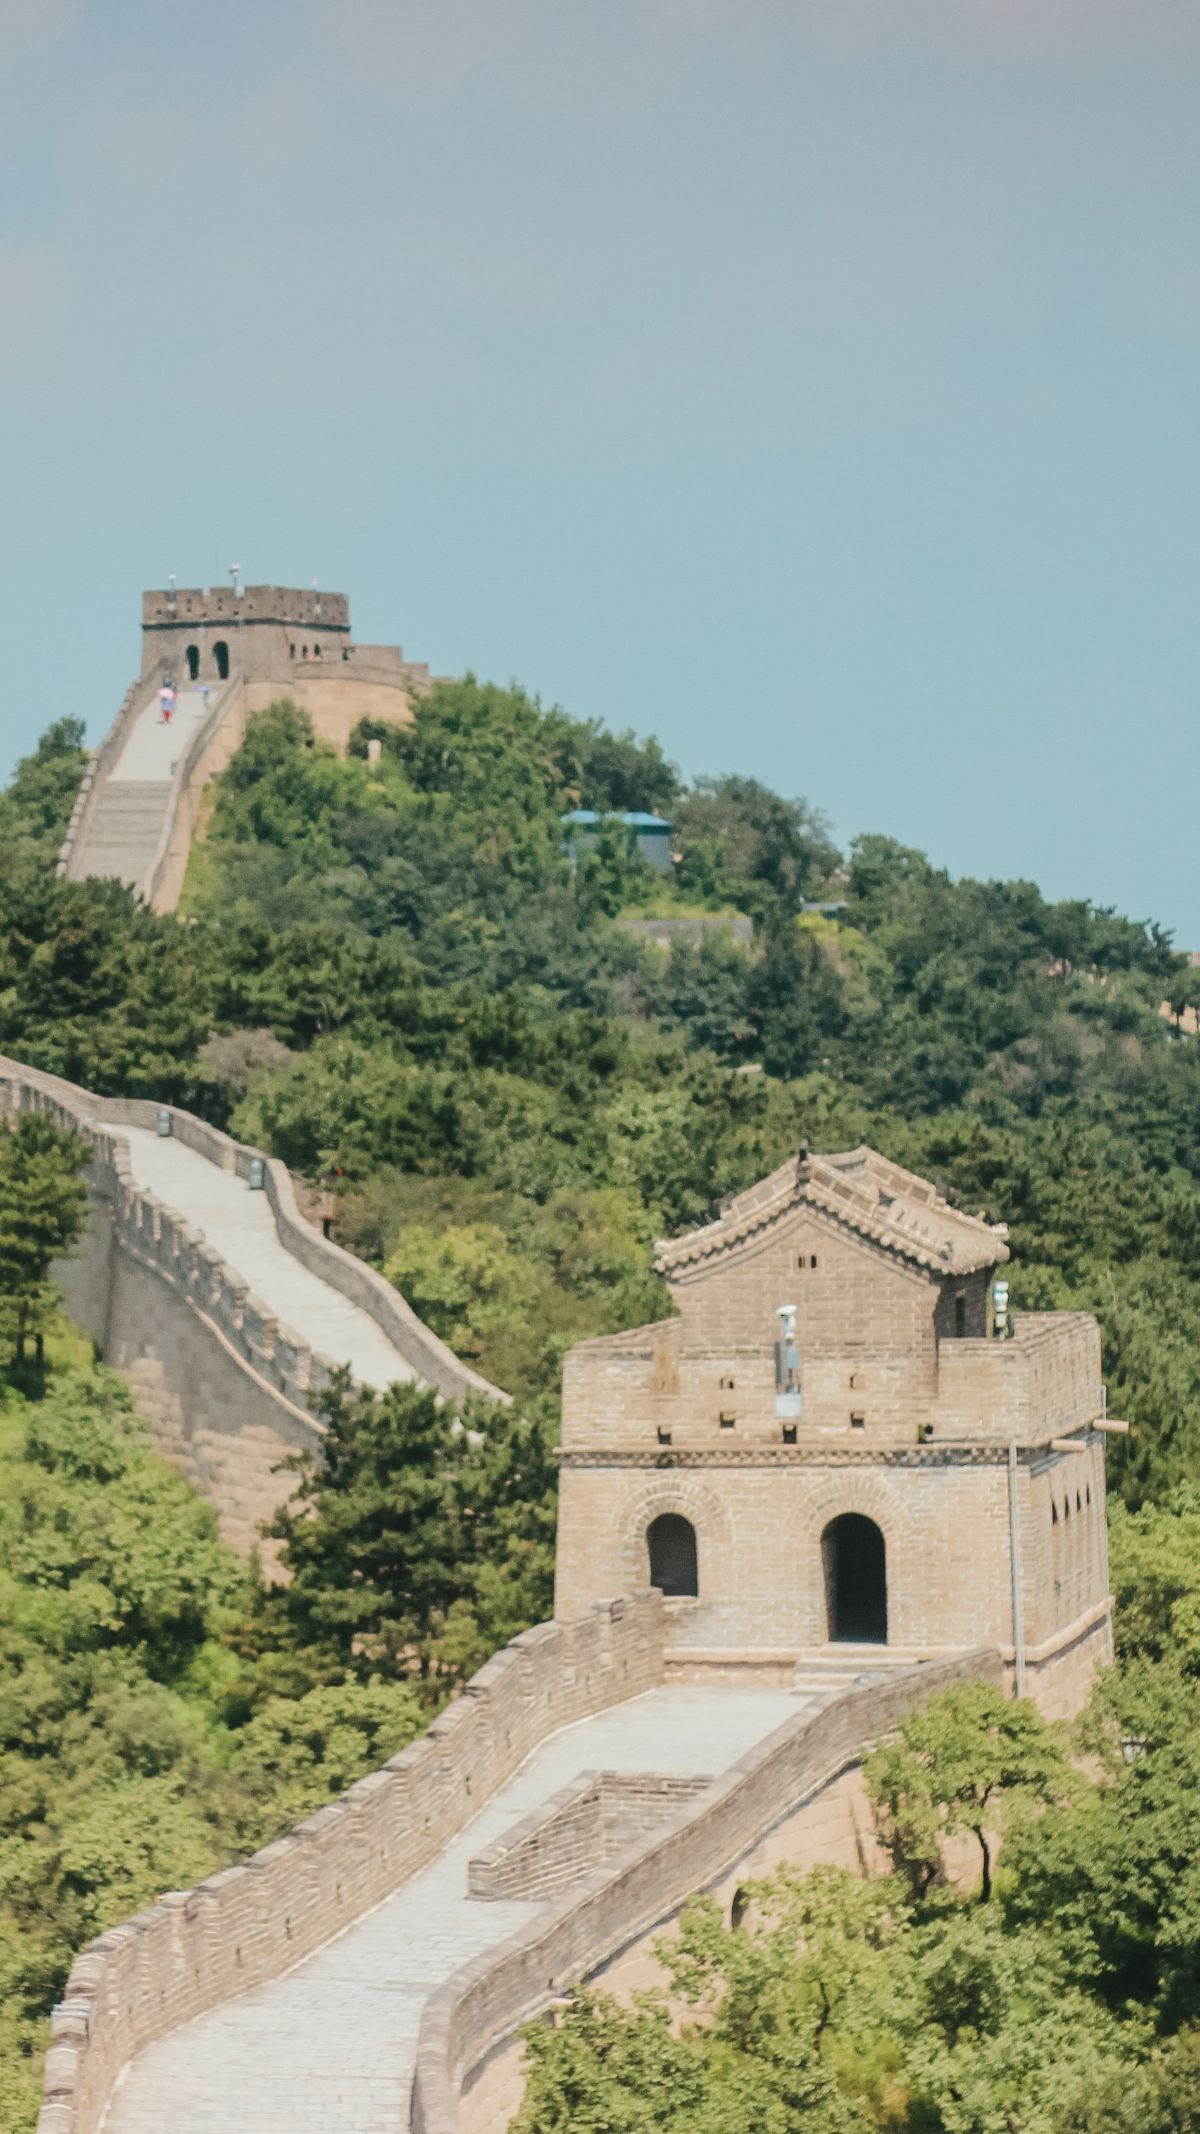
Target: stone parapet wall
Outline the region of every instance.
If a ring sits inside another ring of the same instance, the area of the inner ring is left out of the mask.
[[[242,690],[240,677],[218,686],[206,716],[192,734],[183,755],[174,770],[166,820],[155,857],[140,893],[156,912],[173,911],[183,887],[192,840],[199,814],[204,778],[196,775],[210,754],[215,739]]]
[[[841,1696],[817,1713],[803,1712],[759,1744],[693,1802],[679,1809],[670,1827],[575,1881],[570,1893],[500,1945],[464,1966],[429,2002],[420,2028],[410,2124],[414,2134],[460,2134],[460,2100],[472,2077],[515,2030],[567,1988],[603,1969],[624,1949],[667,1923],[693,1894],[722,1882],[779,1825],[861,1763],[871,1746],[891,1731],[912,1705],[954,1682],[977,1678],[999,1685],[1004,1671],[999,1652],[982,1651],[898,1672],[894,1678]],[[506,2118],[490,2113],[472,2123],[499,2128]]]
[[[0,1056],[0,1107],[49,1111],[92,1145],[92,1190],[114,1205],[114,1240],[163,1273],[198,1306],[240,1356],[301,1410],[307,1408],[312,1394],[328,1383],[335,1361],[312,1351],[301,1335],[278,1322],[178,1211],[169,1209],[132,1179],[127,1150],[119,1139],[122,1124],[155,1130],[164,1111],[177,1138],[217,1166],[248,1180],[253,1163],[263,1164],[265,1190],[282,1244],[310,1271],[370,1315],[421,1379],[455,1402],[474,1395],[506,1402],[510,1398],[459,1360],[383,1277],[314,1229],[301,1214],[288,1168],[178,1108],[144,1100],[103,1098],[56,1077]]]
[[[1016,1440],[1021,1445],[1043,1444],[1051,1437],[1076,1430],[1098,1417],[1101,1399],[1100,1332],[1094,1317],[1078,1311],[1016,1314],[1010,1340],[942,1340],[938,1346],[938,1385],[933,1417],[936,1436],[954,1439]]]
[[[155,1130],[161,1108],[168,1112],[174,1136],[218,1166],[247,1179],[252,1162],[263,1163],[264,1188],[281,1242],[310,1271],[373,1317],[420,1380],[456,1402],[473,1395],[503,1401],[509,1398],[462,1364],[379,1275],[317,1232],[300,1214],[289,1170],[183,1111],[142,1100],[99,1098],[53,1076],[0,1057],[0,1110],[43,1109],[90,1144],[91,1217],[78,1251],[54,1269],[69,1311],[131,1385],[136,1406],[152,1429],[160,1449],[216,1507],[223,1536],[245,1555],[260,1544],[269,1567],[274,1561],[273,1545],[261,1543],[262,1529],[292,1492],[295,1478],[285,1464],[295,1453],[317,1451],[325,1428],[315,1405],[335,1366],[294,1328],[280,1321],[186,1219],[133,1180],[122,1124]]]
[[[549,1733],[658,1685],[663,1672],[663,1613],[658,1595],[599,1604],[582,1620],[530,1629],[493,1657],[420,1740],[285,1836],[190,1891],[168,1893],[136,1917],[100,1936],[77,1957],[54,2016],[38,2134],[96,2134],[120,2071],[143,2047],[208,2009],[288,1970],[427,1865]]]
[[[501,1839],[468,1862],[468,1893],[473,1899],[540,1901],[565,1889],[600,1862],[614,1858],[659,1824],[673,1819],[680,1806],[707,1790],[710,1779],[603,1771],[585,1772],[510,1828]]]

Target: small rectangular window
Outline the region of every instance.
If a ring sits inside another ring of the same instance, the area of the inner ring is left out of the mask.
[[[794,1446],[797,1442],[797,1425],[793,1423],[788,1424],[784,1423],[782,1432],[783,1442]]]
[[[818,1263],[818,1259],[816,1254],[811,1254],[809,1264],[812,1270],[817,1269]]]
[[[865,1415],[861,1413],[852,1413],[850,1419],[850,1424],[852,1429],[860,1430],[865,1428]]]
[[[672,1433],[669,1427],[659,1425],[657,1428],[657,1440],[660,1445],[669,1446],[672,1442]]]
[[[733,1429],[736,1425],[736,1414],[730,1411],[721,1411],[719,1418],[719,1424],[721,1429]]]

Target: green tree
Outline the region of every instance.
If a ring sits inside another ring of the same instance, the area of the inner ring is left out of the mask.
[[[981,1856],[980,1902],[987,1903],[992,1895],[994,1849],[1017,1811],[1064,1801],[1072,1792],[1071,1768],[1061,1740],[1030,1701],[1013,1702],[982,1683],[965,1683],[946,1690],[907,1713],[895,1738],[873,1752],[865,1768],[885,1850],[918,1899],[927,1892],[941,1867],[943,1842],[965,1831],[976,1838]]]
[[[320,1399],[325,1428],[320,1459],[299,1460],[300,1488],[270,1529],[282,1540],[289,1579],[278,1604],[297,1644],[331,1655],[338,1669],[361,1677],[416,1678],[430,1695],[478,1644],[469,1633],[475,1605],[488,1599],[503,1613],[506,1566],[523,1604],[548,1570],[548,1456],[539,1431],[491,1402],[470,1403],[462,1416],[430,1389],[398,1382],[379,1395],[353,1387],[341,1372]],[[440,1643],[455,1605],[459,1604],[449,1647]]]
[[[0,1320],[13,1344],[14,1362],[24,1364],[28,1340],[32,1335],[38,1367],[43,1366],[45,1329],[58,1306],[49,1277],[52,1263],[69,1252],[79,1237],[87,1214],[87,1189],[79,1173],[88,1153],[78,1134],[59,1129],[45,1114],[22,1113],[0,1130]]]

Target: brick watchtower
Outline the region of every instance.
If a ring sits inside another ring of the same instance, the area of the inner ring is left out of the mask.
[[[246,680],[286,681],[297,663],[342,661],[352,654],[348,596],[309,588],[249,586],[152,590],[143,594],[143,672],[171,671],[178,683],[200,680],[215,683],[240,673]]]
[[[828,1646],[898,1650],[912,1656],[992,1644],[1048,1710],[1075,1709],[1095,1666],[1111,1656],[1100,1347],[1097,1323],[1082,1313],[1021,1314],[1010,1327],[992,1309],[993,1276],[1008,1256],[1004,1230],[954,1211],[932,1185],[865,1148],[792,1161],[728,1204],[717,1221],[657,1249],[679,1316],[573,1348],[565,1362],[557,1613],[572,1617],[596,1599],[656,1584],[670,1596],[675,1671],[785,1679],[799,1657]]]

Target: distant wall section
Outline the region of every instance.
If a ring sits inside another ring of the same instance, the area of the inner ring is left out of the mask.
[[[419,1379],[455,1401],[474,1395],[506,1401],[507,1397],[458,1360],[379,1275],[316,1231],[300,1214],[288,1170],[184,1112],[136,1099],[103,1099],[60,1079],[0,1057],[0,1110],[40,1109],[80,1133],[91,1146],[89,1222],[78,1251],[56,1269],[68,1310],[128,1381],[161,1449],[216,1507],[223,1535],[245,1553],[295,1485],[282,1465],[293,1453],[318,1449],[324,1428],[313,1402],[336,1366],[272,1314],[181,1212],[168,1207],[133,1179],[121,1123],[154,1128],[164,1108],[175,1135],[215,1164],[247,1177],[251,1163],[260,1161],[279,1239],[305,1267],[372,1317]]]

